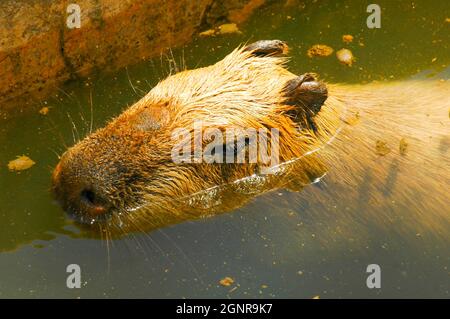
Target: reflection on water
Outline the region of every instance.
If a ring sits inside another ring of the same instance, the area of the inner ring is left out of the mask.
[[[282,184],[283,179],[252,176],[236,183],[208,190],[188,199],[190,204],[207,213],[213,208],[226,204],[231,213],[184,223],[147,233],[135,233],[108,243],[94,238],[67,219],[53,202],[49,193],[51,169],[64,149],[89,132],[92,116],[94,127],[100,127],[109,119],[137,100],[170,71],[167,63],[155,59],[113,74],[67,84],[46,101],[37,101],[35,110],[24,113],[0,114],[0,225],[0,297],[132,297],[313,297],[449,297],[449,241],[428,233],[411,232],[405,225],[414,225],[410,215],[411,207],[393,204],[386,209],[370,201],[372,172],[368,169],[358,190],[357,200],[350,202],[331,196],[337,193],[344,194],[348,190],[333,174],[333,166],[319,172],[307,182],[290,181],[281,188],[253,197]],[[377,31],[365,29],[365,8],[355,1],[316,2],[294,9],[278,4],[267,7],[240,28],[244,34],[198,39],[184,48],[174,51],[174,57],[184,56],[190,68],[209,64],[219,60],[242,41],[266,38],[279,38],[287,41],[292,48],[290,68],[296,74],[314,70],[326,81],[359,83],[381,80],[420,78],[449,78],[449,25],[444,22],[449,9],[445,1],[416,1],[413,6],[410,2],[379,1],[383,11],[383,27]],[[305,53],[312,44],[325,43],[337,49],[345,46],[341,41],[342,34],[352,34],[356,40],[348,46],[358,59],[352,68],[343,67],[334,58],[308,59]],[[65,288],[66,265],[76,263],[83,267],[83,289],[73,291]],[[382,268],[383,282],[381,291],[368,290],[365,285],[365,267],[371,263],[378,263]],[[18,173],[9,172],[5,166],[9,161],[22,154],[30,156],[37,164],[29,170]],[[400,169],[394,160],[389,170],[383,194],[388,198]],[[236,283],[232,288],[221,287],[217,282],[225,276],[233,277]],[[44,105],[51,109],[47,116],[37,112]],[[370,222],[374,216],[383,216],[384,223]],[[448,148],[444,137],[440,143],[443,155]],[[91,93],[94,107],[91,114]]]

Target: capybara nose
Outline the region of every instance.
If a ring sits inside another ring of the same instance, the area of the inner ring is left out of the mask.
[[[52,180],[52,188],[55,199],[69,215],[76,220],[83,223],[89,223],[107,220],[111,216],[114,205],[107,194],[99,184],[93,179],[92,174],[85,174],[79,173],[79,169],[71,169],[71,165],[67,165],[66,159],[63,159],[56,167],[53,173]]]
[[[69,216],[75,219],[76,221],[89,224],[95,222],[104,221],[110,218],[112,213],[113,207],[112,202],[98,191],[91,187],[78,186],[72,182],[68,183],[63,182],[54,185],[54,195],[59,203]]]
[[[96,192],[91,189],[82,189],[79,195],[80,204],[80,208],[85,211],[85,215],[92,217],[98,217],[99,215],[103,215],[108,213],[111,206],[103,197],[98,195]]]

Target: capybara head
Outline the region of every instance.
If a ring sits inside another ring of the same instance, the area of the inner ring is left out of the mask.
[[[224,59],[209,67],[181,72],[171,76],[159,83],[142,99],[104,127],[91,134],[65,152],[53,172],[52,181],[54,195],[65,211],[84,224],[108,224],[119,228],[137,230],[161,226],[211,213],[189,208],[192,203],[188,196],[220,184],[228,183],[259,172],[259,163],[205,163],[201,161],[181,162],[174,161],[174,150],[180,142],[173,135],[180,128],[185,128],[192,134],[194,121],[201,121],[206,128],[215,128],[222,132],[229,127],[263,129],[278,129],[280,136],[280,157],[282,161],[301,155],[312,134],[302,134],[307,130],[314,130],[314,117],[319,111],[327,96],[326,86],[310,74],[298,77],[286,70],[284,57],[279,56],[287,51],[285,43],[277,40],[257,42],[249,46],[236,49]],[[195,131],[183,144],[190,147],[195,144]],[[219,142],[222,150],[230,149],[228,140]],[[200,143],[202,147],[208,140],[203,135]],[[234,206],[240,203],[239,196],[234,197]]]
[[[166,134],[157,127],[149,128],[150,123],[144,119],[149,113],[145,106],[135,112],[125,113],[105,127],[91,134],[65,152],[54,170],[52,178],[53,190],[56,198],[63,208],[67,212],[79,222],[90,224],[109,220],[114,216],[118,217],[125,213],[139,208],[154,195],[153,204],[158,205],[157,199],[161,199],[171,196],[168,185],[164,185],[164,180],[171,182],[170,176],[165,176],[164,172],[174,172],[175,166],[171,159],[170,148],[170,133]],[[164,190],[169,192],[165,195]]]

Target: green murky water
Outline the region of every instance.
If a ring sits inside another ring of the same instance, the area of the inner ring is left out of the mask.
[[[308,189],[301,193],[276,191],[255,199],[252,203],[232,213],[204,220],[184,223],[146,234],[134,235],[114,241],[109,251],[102,241],[77,237],[79,232],[52,201],[49,192],[50,171],[57,161],[56,154],[88,132],[92,114],[94,127],[100,127],[110,118],[137,100],[171,70],[167,58],[150,60],[108,76],[103,75],[85,82],[70,83],[55,91],[52,97],[36,104],[35,112],[8,115],[8,119],[0,119],[0,297],[273,297],[308,298],[318,295],[322,297],[450,297],[450,253],[447,242],[400,237],[396,232],[364,226],[364,237],[357,228],[351,239],[326,234],[326,221],[308,201]],[[297,8],[286,8],[282,5],[273,5],[257,12],[250,21],[241,27],[243,34],[197,39],[189,45],[172,53],[177,62],[183,57],[188,68],[207,65],[219,60],[241,42],[275,38],[288,41],[292,49],[290,68],[294,73],[317,72],[327,81],[357,83],[379,80],[422,78],[450,78],[450,23],[444,22],[450,15],[450,4],[446,1],[425,1],[378,1],[382,8],[382,29],[371,30],[366,27],[366,3],[362,1],[322,1]],[[352,50],[358,60],[351,69],[340,65],[335,58],[309,59],[304,52],[315,43],[325,43],[336,49],[346,47]],[[371,263],[381,264],[383,273],[382,289],[369,290],[366,286],[366,266]],[[71,290],[66,287],[66,266],[73,262],[82,267],[83,288]],[[9,172],[5,164],[22,153],[29,156],[38,163],[29,170],[18,173]],[[234,278],[236,283],[231,287],[222,287],[217,282],[226,275]],[[352,44],[344,45],[341,39],[343,34],[351,34],[356,38]],[[43,106],[50,107],[49,115],[43,116],[36,112]],[[319,185],[322,191],[327,192],[327,185]],[[90,93],[94,107],[91,115]],[[367,204],[365,210],[373,209]]]

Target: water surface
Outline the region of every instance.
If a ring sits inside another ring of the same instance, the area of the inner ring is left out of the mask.
[[[192,43],[163,57],[146,61],[115,73],[69,83],[56,89],[51,97],[37,103],[29,112],[0,115],[0,297],[285,297],[289,298],[334,297],[450,297],[449,243],[438,238],[403,237],[393,229],[379,229],[363,218],[351,221],[355,228],[351,236],[344,236],[330,226],[329,214],[321,214],[322,210],[335,210],[336,214],[343,213],[347,203],[328,202],[316,204],[307,200],[315,192],[327,192],[330,183],[318,183],[297,194],[279,190],[254,199],[250,204],[231,213],[198,221],[183,223],[146,234],[136,234],[114,241],[109,248],[101,241],[80,236],[80,230],[70,222],[53,202],[49,193],[50,173],[62,151],[89,132],[91,123],[95,129],[136,101],[161,79],[182,62],[189,68],[207,65],[219,60],[241,42],[263,39],[283,39],[291,45],[290,71],[300,74],[309,71],[318,72],[324,80],[335,82],[358,83],[426,78],[448,79],[450,73],[449,34],[450,24],[444,21],[450,16],[450,5],[445,1],[378,1],[382,8],[382,29],[371,30],[366,27],[366,3],[359,1],[319,1],[305,6],[287,7],[281,4],[271,5],[257,12],[250,21],[240,27],[243,34],[194,39]],[[309,59],[305,51],[315,43],[324,43],[336,49],[348,47],[358,59],[352,68],[340,65],[335,58]],[[383,289],[370,290],[365,286],[367,264],[380,263],[383,273]],[[66,287],[66,266],[73,262],[82,267],[83,288],[71,290]],[[29,170],[18,173],[9,172],[5,164],[22,153],[30,156],[37,164]],[[225,276],[233,277],[236,283],[230,287],[223,287],[217,282]],[[341,40],[342,34],[352,34],[356,39],[347,46]],[[48,116],[39,115],[38,110],[45,105],[51,108]],[[371,203],[361,203],[370,217]],[[407,217],[407,210],[395,213]]]

